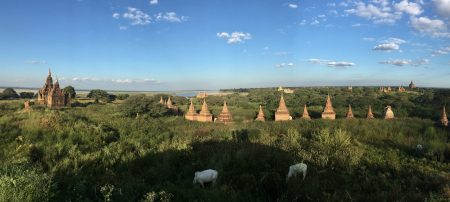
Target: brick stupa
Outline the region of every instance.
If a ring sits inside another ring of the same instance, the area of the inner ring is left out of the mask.
[[[373,116],[371,105],[369,105],[369,107],[367,115],[367,119],[374,119],[374,114]]]
[[[306,104],[304,106],[303,113],[301,118],[307,120],[311,120],[311,118],[308,112]]]
[[[283,95],[281,95],[279,106],[276,112],[275,113],[275,121],[283,121],[292,120],[292,118],[289,114],[289,112],[286,106]]]
[[[352,111],[351,105],[349,104],[348,110],[346,116],[347,119],[353,119],[354,117],[354,115]]]
[[[441,120],[440,118],[442,125],[447,127],[448,125],[448,120],[445,108],[445,107],[444,105],[441,115]]]
[[[265,117],[261,104],[259,107],[259,112],[256,119],[254,120],[259,121],[265,122]]]
[[[163,99],[161,95],[159,103],[161,104],[165,104],[164,100]]]
[[[195,110],[195,108],[192,102],[192,101],[191,99],[189,109],[187,113],[185,114],[185,118],[186,120],[195,121],[197,119],[197,115],[198,115]]]
[[[166,107],[173,110],[177,111],[178,109],[175,105],[174,106],[171,100],[170,95],[166,103]]]
[[[221,112],[215,121],[215,122],[220,123],[232,123],[233,121],[232,116],[228,109],[226,101],[224,101],[222,112]]]
[[[197,121],[202,122],[212,122],[213,120],[212,114],[210,112],[206,103],[206,101],[204,98],[203,103],[200,113],[197,116]]]
[[[392,110],[391,105],[390,107],[389,105],[385,107],[384,112],[384,119],[394,119],[394,114]]]
[[[322,119],[329,119],[334,120],[336,115],[336,113],[334,111],[331,100],[330,96],[328,94],[327,98],[326,105],[325,104],[324,110],[322,114]]]

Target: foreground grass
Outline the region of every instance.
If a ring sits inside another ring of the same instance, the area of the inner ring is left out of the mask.
[[[0,103],[0,201],[163,201],[167,200],[180,201],[306,201],[397,201],[446,200],[450,195],[449,130],[437,127],[433,121],[416,118],[402,118],[390,121],[365,119],[325,121],[319,119],[310,121],[296,120],[288,122],[253,122],[224,125],[205,123],[188,122],[178,115],[155,119],[148,117],[130,118],[122,116],[117,104],[91,105],[60,110],[36,108],[30,112],[21,112],[19,102]],[[217,186],[204,189],[192,184],[193,172],[209,168],[219,170],[219,180]],[[309,165],[306,180],[296,179],[285,182],[288,166],[297,162],[304,162]],[[423,150],[416,150],[417,143],[423,145]]]

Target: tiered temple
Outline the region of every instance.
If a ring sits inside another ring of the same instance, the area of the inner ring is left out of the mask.
[[[409,85],[410,90],[411,89],[415,89],[416,87],[417,86],[413,83],[412,79]]]
[[[191,99],[189,109],[187,113],[185,114],[185,118],[186,120],[195,121],[197,119],[197,115],[198,115],[195,110],[195,108],[192,102],[192,101]]]
[[[387,105],[389,106],[385,107],[384,112],[384,119],[394,119],[394,114],[391,108],[391,106]]]
[[[374,119],[374,114],[373,116],[371,105],[369,105],[369,107],[367,115],[367,119]]]
[[[259,112],[256,119],[254,120],[259,121],[265,122],[265,117],[261,104],[259,107]]]
[[[334,111],[331,100],[330,96],[328,94],[326,104],[324,110],[322,114],[322,119],[329,119],[334,120],[336,115],[336,113]]]
[[[276,112],[275,113],[275,121],[283,121],[292,120],[292,118],[289,114],[289,112],[286,106],[283,95],[281,95],[279,106]]]
[[[302,117],[301,116],[302,119],[311,120],[311,118],[308,112],[306,104],[304,106]]]
[[[215,121],[215,122],[222,123],[232,123],[233,121],[232,116],[228,109],[226,101],[224,101],[222,112],[221,112]]]
[[[71,104],[70,96],[68,94],[64,94],[61,88],[60,88],[58,80],[57,80],[54,85],[53,82],[50,69],[49,68],[49,73],[43,88],[39,89],[38,94],[37,104],[41,105],[45,105],[51,108],[53,107],[57,107],[70,106]]]
[[[440,120],[442,125],[447,127],[448,125],[448,120],[445,107],[444,105],[441,115],[441,119]]]
[[[354,115],[352,111],[351,105],[349,105],[348,110],[346,116],[347,119],[351,119],[354,118]]]
[[[197,115],[197,119],[196,120],[200,122],[211,122],[213,121],[213,117],[208,108],[208,106],[205,99],[204,98],[203,103],[200,113]]]

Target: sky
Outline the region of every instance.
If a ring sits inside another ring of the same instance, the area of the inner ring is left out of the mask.
[[[184,90],[214,90],[226,88],[271,87],[280,86],[380,86],[407,86],[411,80],[420,87],[450,87],[450,0],[371,0],[367,1],[353,0],[334,1],[316,0],[299,0],[295,1],[273,0],[43,0],[36,1],[21,0],[2,0],[0,8],[0,86],[25,87],[42,87],[50,67],[54,78],[59,80],[61,86],[71,85],[78,89],[130,90],[139,91]]]

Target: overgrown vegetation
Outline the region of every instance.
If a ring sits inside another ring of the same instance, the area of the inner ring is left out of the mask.
[[[247,95],[231,94],[224,97],[210,96],[206,99],[214,115],[219,114],[225,98],[237,123],[227,125],[184,121],[182,116],[167,112],[163,106],[158,104],[159,96],[131,96],[121,104],[94,104],[57,110],[34,106],[30,112],[22,112],[21,101],[0,101],[0,201],[7,201],[425,201],[435,201],[448,200],[450,196],[450,130],[436,124],[442,105],[450,99],[448,92],[444,90],[430,90],[434,96],[426,96],[429,91],[387,95],[369,90],[354,88],[353,94],[340,89],[317,89],[299,89],[293,94],[285,95],[287,104],[294,117],[298,117],[303,105],[307,103],[314,119],[310,121],[297,119],[287,122],[248,122],[255,117],[259,104],[263,104],[269,120],[278,104],[279,94],[272,90],[250,89]],[[394,120],[339,119],[332,121],[318,119],[327,92],[333,95],[333,103],[339,116],[344,116],[347,103],[351,102],[357,117],[364,117],[368,103],[373,105],[376,117],[381,117],[381,106],[391,103],[398,118]],[[203,189],[192,183],[194,172],[211,168],[219,171],[219,178],[216,186]],[[308,165],[307,179],[295,178],[285,182],[289,166],[302,161]],[[181,97],[173,97],[174,102],[182,111],[187,109],[188,101]],[[196,110],[200,109],[200,100],[194,100]],[[418,108],[424,112],[415,112]]]

